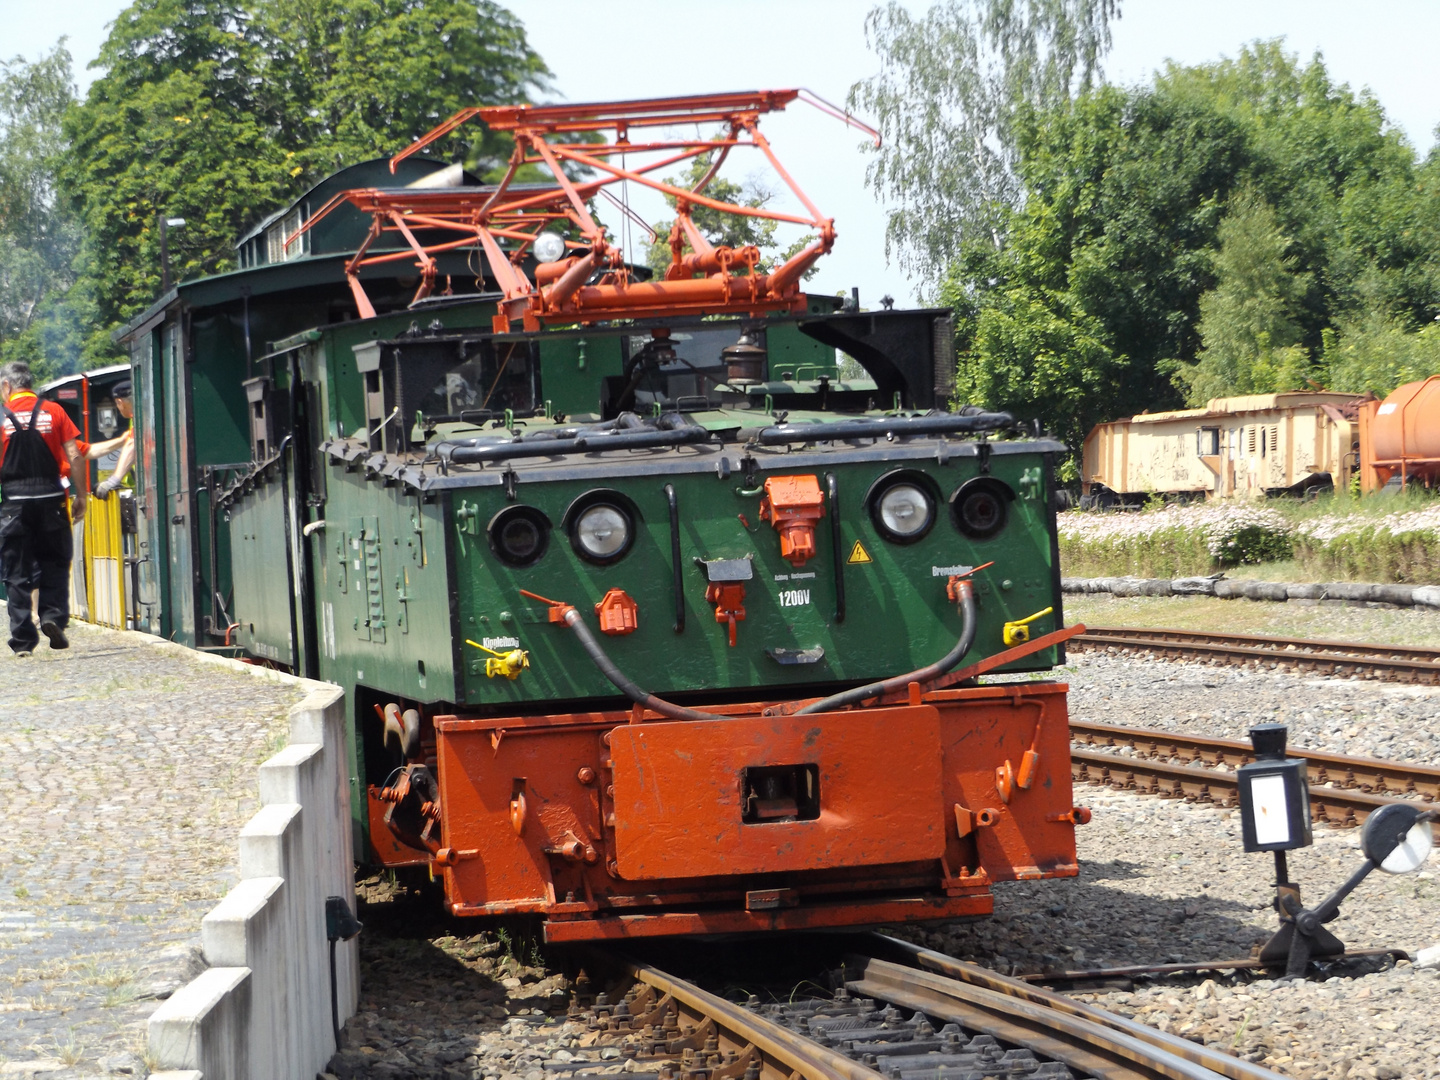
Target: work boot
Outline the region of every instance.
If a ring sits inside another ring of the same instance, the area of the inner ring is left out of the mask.
[[[52,621],[41,622],[40,630],[49,640],[52,649],[60,650],[67,649],[69,645],[68,638],[58,624]]]

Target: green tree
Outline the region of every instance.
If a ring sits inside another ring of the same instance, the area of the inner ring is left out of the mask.
[[[1332,83],[1319,57],[1303,64],[1272,41],[1243,48],[1237,58],[1191,68],[1171,65],[1147,86],[1102,86],[1056,105],[1019,111],[1012,130],[1023,203],[998,218],[999,247],[984,237],[955,242],[940,296],[956,309],[960,386],[977,404],[1001,405],[1043,420],[1078,446],[1078,437],[1095,422],[1183,403],[1172,375],[1192,371],[1202,350],[1210,349],[1207,368],[1231,374],[1194,395],[1293,386],[1328,377],[1309,357],[1338,357],[1350,331],[1376,312],[1406,334],[1440,316],[1440,167],[1434,156],[1422,166],[1373,100]],[[1242,223],[1252,244],[1269,237],[1270,263],[1252,252],[1255,268],[1277,276],[1267,284],[1241,272]],[[1043,346],[1017,331],[997,336],[1019,313],[1028,311],[1048,328]],[[1269,210],[1231,215],[1244,191]],[[1281,315],[1269,324],[1249,307],[1262,301]],[[1247,357],[1243,376],[1220,362],[1227,355]],[[1097,388],[1093,398],[1067,392],[1067,386]],[[1055,348],[1068,336],[1077,343],[1070,354]],[[1250,315],[1259,321],[1247,337],[1240,329]],[[1013,373],[997,381],[989,368]]]
[[[80,235],[77,224],[57,197],[56,170],[64,150],[59,121],[72,101],[71,58],[62,41],[50,53],[29,64],[22,57],[0,63],[0,360],[21,359],[32,361],[44,377],[59,372],[70,356],[48,353],[42,344],[64,320],[63,299],[72,282]]]
[[[1296,259],[1287,253],[1291,242],[1279,227],[1273,207],[1252,191],[1237,192],[1219,228],[1219,250],[1215,260],[1217,287],[1200,297],[1198,329],[1203,345],[1195,363],[1181,368],[1177,373],[1191,406],[1199,406],[1214,397],[1302,389],[1311,372],[1308,351],[1300,345],[1301,327],[1297,316],[1310,284],[1310,275],[1295,272]]]
[[[881,72],[851,87],[850,105],[878,120],[883,142],[867,171],[867,181],[880,198],[893,205],[887,224],[887,254],[895,253],[904,268],[929,276],[945,270],[963,245],[981,238],[1001,247],[1006,214],[1020,205],[1024,188],[1015,170],[1018,154],[1016,131],[1020,117],[1029,109],[1051,107],[1092,86],[1100,75],[1099,63],[1110,44],[1109,22],[1119,16],[1119,0],[939,0],[918,20],[897,0],[889,0],[866,17],[867,40],[880,57]]]
[[[318,180],[342,165],[395,152],[467,105],[519,103],[548,84],[549,70],[528,45],[521,21],[492,0],[257,0],[254,22],[264,58],[264,86],[258,95],[272,114],[283,119],[289,147],[297,153],[294,165],[307,180]],[[433,150],[484,174],[504,165],[511,147],[509,138],[472,123]]]

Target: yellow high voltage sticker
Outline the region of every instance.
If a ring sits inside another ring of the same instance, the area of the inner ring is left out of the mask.
[[[857,540],[854,545],[847,560],[847,564],[867,564],[873,561],[871,557],[863,546],[861,542]]]

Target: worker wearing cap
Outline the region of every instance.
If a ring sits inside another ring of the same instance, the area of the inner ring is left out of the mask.
[[[70,566],[73,550],[71,521],[84,519],[88,486],[84,459],[77,445],[78,429],[58,403],[41,401],[32,388],[33,379],[29,366],[17,360],[0,366],[0,577],[7,587],[10,624],[9,646],[18,657],[29,657],[43,632],[53,649],[68,649]],[[60,462],[68,459],[71,472],[72,515],[66,517],[65,490],[60,481]],[[32,605],[38,609],[39,632],[32,621]]]
[[[89,450],[89,457],[93,460],[104,456],[119,446],[120,452],[115,468],[108,477],[97,485],[95,493],[98,497],[104,498],[121,487],[125,477],[133,467],[135,459],[132,388],[132,381],[126,380],[115,384],[110,393],[119,412],[127,421],[131,421],[130,425],[122,435],[103,443],[96,444]]]

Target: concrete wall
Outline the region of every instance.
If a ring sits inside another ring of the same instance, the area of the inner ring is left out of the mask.
[[[202,948],[210,968],[164,1002],[149,1019],[148,1042],[157,1080],[312,1080],[334,1053],[325,899],[342,895],[354,910],[353,860],[346,765],[344,696],[337,687],[309,682],[314,689],[290,714],[290,744],[259,767],[260,807],[239,836],[241,881],[201,922]],[[358,998],[358,946],[355,941],[336,945],[336,972],[340,1023],[353,1014]]]

